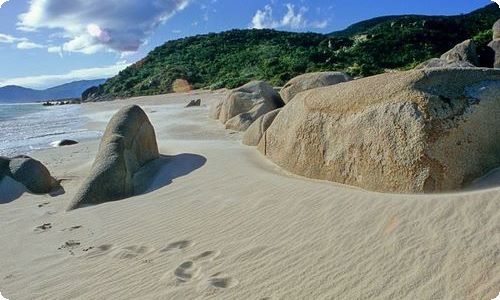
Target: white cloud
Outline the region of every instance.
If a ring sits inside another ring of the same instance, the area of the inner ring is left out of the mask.
[[[296,14],[294,5],[290,4],[286,4],[287,8],[287,12],[283,18],[281,22],[282,26],[289,26],[289,27],[297,29],[298,28],[302,28],[307,26],[307,22],[304,17],[304,14],[309,10],[305,7],[301,7],[297,13]]]
[[[63,57],[63,50],[61,46],[49,46],[47,49],[48,52],[51,53],[55,53],[59,54],[60,57]]]
[[[9,44],[17,42],[26,41],[28,40],[24,38],[19,38],[6,34],[4,34],[0,33],[0,43],[7,43]]]
[[[71,1],[63,0],[31,0],[28,12],[19,15],[18,29],[23,30],[34,31],[46,28],[51,29],[61,30],[63,37],[68,41],[61,45],[64,51],[91,54],[100,51],[111,50],[121,52],[132,52],[137,50],[147,39],[155,28],[167,20],[176,13],[184,9],[192,0],[76,0]]]
[[[323,20],[321,21],[314,21],[310,22],[310,26],[314,28],[321,29],[323,29],[327,27],[328,26],[328,22],[327,20]]]
[[[279,22],[274,20],[273,15],[272,7],[270,5],[266,5],[263,10],[257,10],[256,14],[253,16],[252,23],[252,28],[257,29],[271,28],[275,28],[279,26],[280,24]]]
[[[35,43],[28,41],[22,41],[17,44],[17,48],[20,49],[32,49],[41,48],[45,48],[45,46]]]
[[[21,77],[3,80],[0,79],[0,86],[13,85],[17,85],[30,88],[41,89],[62,84],[73,81],[106,78],[112,77],[131,64],[124,61],[121,61],[114,65],[110,66],[93,68],[73,70],[65,74],[51,75],[41,75],[37,76]]]
[[[4,4],[6,3],[10,0],[0,0],[0,9],[3,5]]]
[[[288,3],[286,5],[287,11],[285,15],[280,19],[276,19],[273,14],[273,9],[271,5],[266,5],[263,10],[258,10],[253,17],[251,27],[255,29],[260,29],[269,28],[273,29],[278,28],[305,29],[303,28],[324,28],[328,25],[328,21],[324,20],[318,21],[310,21],[306,19],[305,15],[309,9],[303,6],[296,10],[295,5]]]
[[[19,38],[11,35],[5,34],[1,34],[0,32],[0,43],[4,43],[9,44],[17,43],[17,48],[23,50],[41,48],[45,48],[45,46],[40,44],[35,43],[30,41],[26,38]]]
[[[494,2],[499,5],[500,8],[500,0],[492,0],[492,2]]]

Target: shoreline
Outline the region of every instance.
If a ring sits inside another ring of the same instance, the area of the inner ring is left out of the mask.
[[[154,125],[161,154],[172,156],[172,162],[165,166],[169,181],[162,187],[144,195],[67,212],[65,208],[92,166],[99,143],[98,139],[71,146],[36,151],[33,156],[45,163],[54,176],[63,179],[64,194],[56,197],[26,194],[12,202],[0,205],[3,229],[0,233],[0,256],[8,259],[0,260],[0,287],[3,295],[10,299],[52,299],[56,298],[99,299],[141,298],[146,299],[327,299],[454,298],[493,299],[498,293],[500,268],[498,253],[500,210],[500,188],[469,192],[429,195],[382,194],[320,180],[307,179],[284,171],[268,160],[254,148],[242,145],[241,133],[231,134],[220,122],[207,118],[208,106],[224,94],[196,91],[196,94],[174,94],[143,97],[82,105],[83,111],[91,120],[86,126],[95,130],[104,128],[112,114],[121,107],[131,103],[139,104],[146,112]],[[193,98],[202,98],[202,107],[188,109],[182,107]],[[186,154],[204,158],[206,162],[200,166],[186,159]],[[42,224],[51,224],[49,229],[39,229]],[[189,172],[172,172],[184,168]]]

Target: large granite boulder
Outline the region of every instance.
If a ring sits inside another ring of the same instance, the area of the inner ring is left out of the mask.
[[[292,79],[281,89],[280,94],[284,102],[286,103],[290,102],[295,95],[301,92],[312,89],[322,87],[333,85],[352,80],[349,76],[344,73],[340,72],[317,72],[313,73],[309,73],[298,76]]]
[[[37,194],[45,194],[51,192],[52,190],[57,184],[56,180],[51,175],[48,169],[39,161],[27,156],[18,156],[9,160],[9,172],[8,174],[11,178],[24,185],[29,192]]]
[[[213,119],[218,120],[219,118],[223,102],[226,100],[224,99],[220,99],[220,100],[215,102],[210,106],[209,111],[209,117]]]
[[[446,61],[451,62],[455,62],[459,61],[468,62],[475,66],[479,65],[478,64],[478,58],[475,44],[472,40],[468,39],[461,43],[456,45],[455,47],[443,54],[440,58]]]
[[[243,138],[243,144],[250,146],[257,146],[265,132],[273,122],[275,118],[282,109],[277,109],[272,111],[260,117],[245,131]]]
[[[495,68],[500,68],[500,39],[496,39],[489,43],[488,46],[495,52],[494,67]]]
[[[476,66],[466,61],[457,61],[451,62],[438,58],[432,58],[418,65],[415,69],[419,69],[440,68],[473,68]]]
[[[494,24],[493,29],[493,41],[488,45],[495,53],[495,57],[494,68],[500,68],[500,19]]]
[[[475,67],[479,65],[479,60],[477,52],[475,43],[469,39],[457,45],[453,48],[445,53],[439,58],[433,58],[418,65],[415,69],[434,68],[458,68]]]
[[[493,28],[493,40],[498,39],[500,39],[500,19],[498,20],[494,23],[492,30]]]
[[[266,139],[261,139],[258,149],[277,164],[294,173],[308,177],[333,181],[375,191],[386,192],[418,193],[457,190],[500,165],[500,70],[475,68],[462,69],[432,69],[382,74],[334,86],[316,89],[298,94],[295,99],[283,108],[266,132]]]
[[[123,199],[134,195],[134,174],[142,167],[149,162],[159,158],[159,153],[154,129],[145,112],[138,105],[130,105],[123,108],[113,116],[107,127],[100,144],[99,149],[90,174],[81,187],[69,207],[70,210],[83,206]]]
[[[239,88],[232,90],[227,97],[221,104],[219,115],[219,120],[225,125],[226,129],[230,129],[238,131],[244,131],[258,118],[268,112],[274,110],[283,106],[284,104],[279,94],[270,85],[263,81],[253,81]]]

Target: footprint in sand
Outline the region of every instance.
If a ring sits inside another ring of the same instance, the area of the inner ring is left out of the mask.
[[[164,248],[159,251],[161,252],[178,252],[193,245],[193,244],[191,241],[187,240],[182,240],[180,241],[174,242],[169,244]]]
[[[52,227],[51,223],[45,223],[41,225],[36,227],[34,230],[35,232],[40,233],[44,232],[52,228]]]
[[[60,231],[71,231],[69,232],[82,228],[82,226],[80,225],[76,226],[75,226],[63,229]]]
[[[198,286],[199,291],[202,292],[207,292],[211,294],[214,291],[227,289],[235,287],[239,282],[235,279],[220,272],[215,274],[214,274],[207,279]]]
[[[131,259],[151,252],[153,248],[146,246],[141,246],[133,245],[135,246],[131,246],[125,247],[116,251],[113,256],[114,258],[123,259]]]
[[[185,262],[180,265],[175,269],[174,274],[178,281],[183,282],[187,282],[195,278],[200,274],[200,270],[195,264],[193,261],[188,261],[186,262]]]
[[[202,253],[191,258],[192,261],[199,262],[210,262],[217,258],[220,254],[220,251],[206,251]]]
[[[57,249],[60,250],[67,250],[71,255],[75,255],[74,250],[75,250],[80,247],[81,243],[77,241],[71,240],[67,241],[66,240],[65,244],[64,244]]]
[[[237,285],[238,281],[232,278],[221,273],[217,273],[213,275],[208,279],[208,286],[213,288],[222,289],[231,288]]]
[[[89,252],[88,255],[89,258],[93,258],[101,256],[106,254],[114,247],[110,244],[106,244],[96,247],[92,247],[92,249],[88,249]],[[90,251],[91,250],[93,251]]]

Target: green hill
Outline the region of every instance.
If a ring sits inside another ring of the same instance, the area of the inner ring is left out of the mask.
[[[275,85],[282,85],[289,79],[306,72],[329,70],[342,70],[353,76],[367,76],[383,72],[387,69],[408,69],[430,58],[438,56],[465,39],[474,38],[479,45],[479,53],[486,52],[486,44],[492,37],[491,28],[494,22],[500,18],[500,10],[495,3],[468,14],[456,16],[420,16],[414,15],[381,17],[354,24],[345,30],[326,35],[311,33],[296,33],[271,30],[234,30],[191,37],[168,42],[150,52],[145,58],[124,70],[99,87],[84,93],[84,99],[89,93],[97,97],[122,97],[165,93],[173,91],[172,84],[177,79],[185,79],[195,88],[233,88],[255,79],[266,80]]]

